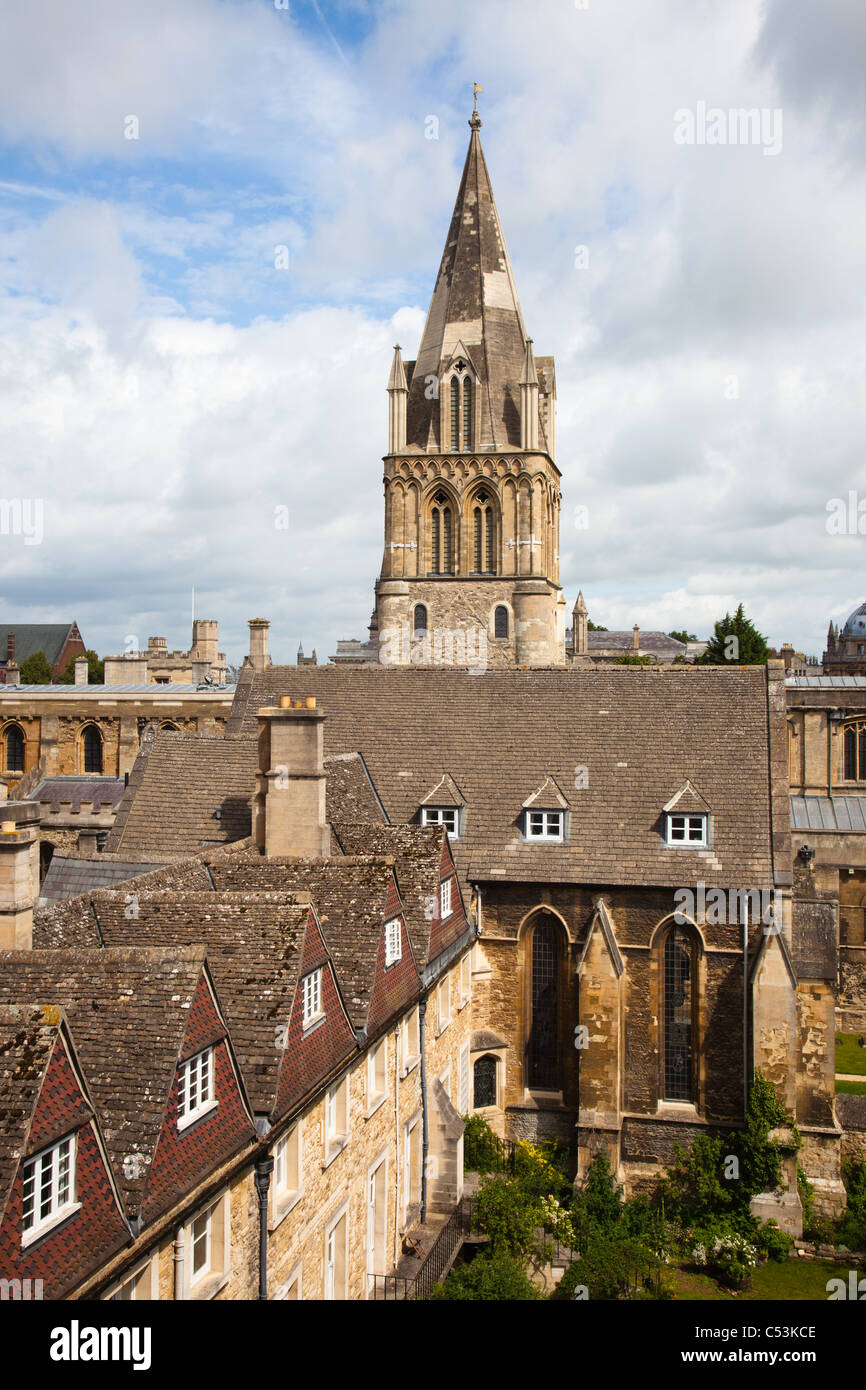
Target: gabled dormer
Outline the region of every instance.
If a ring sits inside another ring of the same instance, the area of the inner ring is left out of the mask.
[[[522,803],[520,825],[522,838],[529,843],[562,843],[568,838],[569,803],[554,777],[549,775],[541,785]]]
[[[712,816],[710,806],[688,779],[680,789],[663,808],[661,827],[664,844],[669,847],[703,849],[712,845]]]
[[[418,813],[421,826],[443,825],[451,839],[460,839],[465,829],[466,803],[461,791],[450,774],[445,773],[422,801]]]

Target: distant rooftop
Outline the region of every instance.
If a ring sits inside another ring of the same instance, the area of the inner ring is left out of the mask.
[[[839,674],[837,675],[798,675],[786,677],[786,686],[792,688],[861,688],[866,687],[866,675],[849,675]]]
[[[117,694],[145,694],[151,697],[162,695],[198,694],[233,696],[235,685],[199,685],[188,683],[146,683],[142,684],[96,685],[76,685],[72,684],[58,685],[41,684],[17,685],[0,685],[0,697],[14,698],[21,694],[31,695],[36,694],[53,696],[59,699],[92,696],[110,700]]]

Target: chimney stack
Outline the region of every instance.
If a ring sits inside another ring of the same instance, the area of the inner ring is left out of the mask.
[[[16,685],[20,684],[20,669],[16,663],[11,662],[7,665],[6,672],[6,678],[5,683],[8,685]]]
[[[640,636],[639,627],[635,622],[633,629],[633,650],[635,654],[639,654],[640,642]]]
[[[7,663],[11,665],[15,662],[15,636],[14,632],[9,632],[7,639],[7,655],[6,659]]]
[[[268,649],[269,620],[257,618],[248,621],[250,630],[249,651],[249,660],[254,669],[258,671],[264,671],[270,664]]]
[[[39,821],[42,807],[36,802],[19,801],[3,804],[0,822],[0,950],[32,950],[33,906],[39,890]]]
[[[86,656],[76,657],[74,664],[74,684],[78,686],[82,685],[86,686],[89,682],[89,671],[88,660]]]
[[[326,817],[326,777],[323,760],[323,735],[324,713],[316,708],[315,697],[294,701],[283,695],[278,706],[259,709],[259,766],[254,802],[253,831],[258,845],[268,857],[327,857],[330,852],[330,832]]]

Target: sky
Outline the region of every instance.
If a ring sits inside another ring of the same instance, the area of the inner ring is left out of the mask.
[[[0,609],[6,621],[77,621],[88,646],[110,655],[165,635],[170,649],[189,646],[191,613],[216,620],[230,662],[245,655],[250,617],[270,618],[272,659],[293,662],[299,642],[325,660],[341,637],[365,638],[383,546],[382,456],[387,446],[387,381],[394,342],[414,357],[439,264],[468,143],[473,81],[481,84],[482,141],[535,354],[557,359],[557,461],[562,473],[561,579],[570,611],[580,587],[593,620],[610,628],[686,629],[702,637],[739,602],[768,639],[821,657],[830,618],[841,623],[866,597],[866,331],[866,9],[860,0],[533,0],[438,1],[148,0],[147,5],[43,0],[0,9]]]

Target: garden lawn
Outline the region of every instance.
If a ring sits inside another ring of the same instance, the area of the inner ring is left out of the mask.
[[[782,1263],[771,1261],[754,1271],[750,1288],[735,1294],[719,1285],[707,1275],[678,1268],[673,1270],[676,1295],[678,1300],[746,1301],[751,1300],[791,1301],[826,1301],[828,1297],[826,1286],[830,1278],[847,1277],[844,1266],[819,1260],[790,1259]]]
[[[846,1080],[836,1080],[836,1093],[852,1094],[859,1095],[866,1095],[866,1077],[863,1082],[850,1081]]]
[[[858,1042],[858,1034],[838,1034],[836,1038],[835,1067],[836,1073],[845,1074],[863,1075],[866,1081],[866,1049],[859,1047]]]

